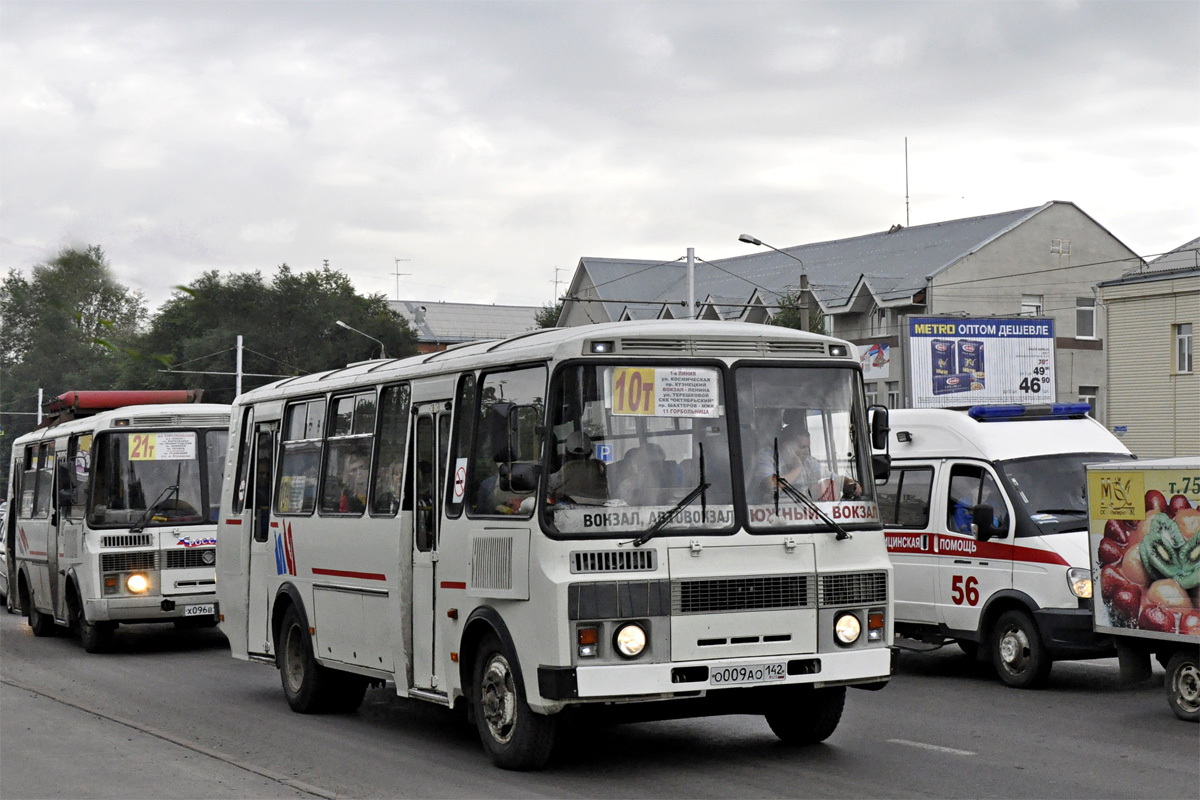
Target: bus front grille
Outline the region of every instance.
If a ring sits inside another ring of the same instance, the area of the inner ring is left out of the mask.
[[[625,572],[638,571],[653,571],[657,570],[656,557],[656,550],[617,551],[578,551],[570,553],[570,569],[572,573]]]
[[[831,574],[821,575],[819,598],[819,605],[823,607],[874,604],[886,603],[887,597],[887,580],[885,572]]]
[[[672,582],[672,612],[681,614],[811,607],[815,605],[815,584],[809,575],[777,575],[772,576],[728,578],[676,581]]]
[[[129,534],[112,534],[102,536],[101,545],[106,548],[113,547],[145,547],[153,545],[153,534],[149,533],[133,533]]]
[[[154,570],[156,566],[156,552],[145,552],[107,553],[101,555],[101,570],[105,573]]]
[[[164,551],[165,560],[164,569],[202,568],[215,566],[216,558],[215,548],[190,548]],[[209,560],[204,560],[207,553]]]

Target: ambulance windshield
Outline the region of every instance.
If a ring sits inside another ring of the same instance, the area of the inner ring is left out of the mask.
[[[1012,497],[1024,506],[1033,522],[1046,534],[1081,529],[1086,523],[1087,509],[1085,464],[1091,463],[1132,459],[1130,455],[1105,453],[1070,453],[1026,458],[1001,462],[996,465],[1015,490]]]

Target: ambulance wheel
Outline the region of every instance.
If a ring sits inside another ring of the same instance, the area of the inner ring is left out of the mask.
[[[993,664],[1001,680],[1009,686],[1016,688],[1035,688],[1045,683],[1053,664],[1032,619],[1025,611],[1011,610],[1001,614],[992,630],[991,645]]]
[[[116,625],[108,622],[91,622],[87,620],[83,605],[77,590],[72,592],[69,602],[69,609],[73,626],[85,651],[89,653],[99,653],[107,651],[111,645]]]
[[[837,729],[843,711],[845,699],[845,686],[809,690],[797,695],[797,699],[791,703],[784,703],[765,714],[765,718],[771,729],[783,743],[797,745],[811,745],[824,741]]]
[[[503,645],[495,634],[488,634],[480,643],[475,657],[471,693],[472,712],[481,741],[496,766],[510,770],[536,770],[544,766],[551,754],[556,734],[557,718],[534,713],[526,701],[523,682],[517,670],[515,656]]]
[[[1169,659],[1166,675],[1166,684],[1169,704],[1173,712],[1179,719],[1189,721],[1200,721],[1200,669],[1197,662],[1197,654],[1193,652],[1178,651]]]

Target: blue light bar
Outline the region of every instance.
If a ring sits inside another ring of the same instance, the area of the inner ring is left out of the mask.
[[[1005,405],[975,406],[968,409],[968,415],[978,421],[993,421],[1027,419],[1079,418],[1087,415],[1091,408],[1090,404],[1086,402],[1062,403],[1025,405],[1019,404]]]

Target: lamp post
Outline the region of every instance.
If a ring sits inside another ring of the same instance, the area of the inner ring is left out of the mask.
[[[799,257],[766,243],[748,234],[742,234],[738,237],[739,241],[757,246],[763,246],[782,254],[798,262],[802,268],[799,287],[800,299],[801,325],[804,330],[810,330],[808,301],[807,297],[808,289],[808,283],[804,263]]]
[[[335,324],[342,328],[358,334],[375,342],[380,345],[380,358],[385,359],[387,358],[384,345],[381,341],[350,326],[340,320],[336,320]]]

